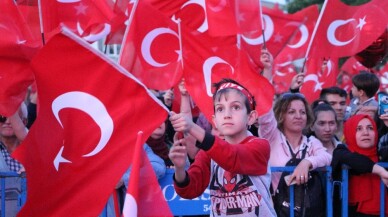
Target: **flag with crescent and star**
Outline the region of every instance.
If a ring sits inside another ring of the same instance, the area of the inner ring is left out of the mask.
[[[373,0],[364,4],[356,6],[352,6],[345,4],[339,0],[326,0],[322,7],[320,16],[317,22],[315,38],[312,38],[310,52],[305,55],[312,58],[325,57],[338,57],[351,56],[361,51],[367,47],[381,35],[386,29],[388,23],[387,19],[381,19],[388,15],[387,12],[386,0]]]
[[[134,15],[129,27],[129,30],[124,39],[119,59],[119,63],[146,85],[149,88],[159,90],[166,90],[171,88],[178,83],[182,75],[182,67],[180,42],[180,38],[178,34],[178,27],[176,23],[156,9],[144,2],[140,1],[133,7]]]
[[[247,31],[241,34],[241,47],[246,50],[252,60],[258,65],[261,63],[260,57],[261,49],[265,46],[271,53],[275,58],[281,50],[285,47],[288,40],[294,33],[298,28],[302,22],[302,18],[298,16],[296,17],[286,14],[278,8],[271,9],[263,6],[263,14],[262,18],[264,25],[263,31],[258,29],[254,31]]]
[[[306,63],[306,71],[305,75],[304,82],[301,88],[301,93],[305,95],[307,101],[310,103],[319,98],[320,93],[322,89],[334,86],[335,87],[339,69],[338,66],[338,58],[324,59],[326,58],[317,58],[315,59],[308,59]]]
[[[39,39],[34,38],[22,15],[13,0],[2,0],[0,3],[0,55],[0,84],[1,88],[0,95],[0,114],[4,116],[9,116],[15,113],[25,98],[28,86],[32,84],[34,80],[33,74],[29,64],[32,57],[41,46]]]
[[[90,46],[87,42],[73,34],[70,30],[64,29],[61,33],[57,34],[36,54],[32,61],[32,65],[39,94],[39,109],[37,118],[24,141],[12,155],[25,166],[27,179],[27,201],[19,213],[18,217],[29,216],[98,216],[123,174],[130,167],[138,130],[144,132],[143,143],[151,134],[167,117],[167,109],[131,74],[104,55]]]
[[[104,38],[111,32],[112,28],[111,21],[116,17],[112,10],[113,5],[108,4],[109,1],[79,0],[41,0],[42,22],[46,40],[56,33],[56,29],[63,25],[70,29],[75,33],[87,41],[92,43]]]
[[[226,37],[210,37],[205,34],[200,34],[192,33],[182,26],[183,40],[184,45],[183,50],[184,69],[183,76],[185,80],[185,85],[190,95],[196,104],[210,122],[214,112],[212,99],[213,93],[212,84],[219,81],[223,78],[230,78],[235,80],[248,89],[255,98],[257,103],[256,109],[261,116],[272,108],[272,104],[274,93],[273,87],[266,78],[262,76],[255,70],[254,65],[249,59],[246,53],[242,50],[238,49],[233,41],[222,40]]]
[[[310,41],[312,33],[318,17],[319,13],[317,4],[314,4],[299,11],[294,14],[290,14],[290,16],[295,17],[302,22],[291,22],[285,25],[296,25],[298,28],[289,39],[286,45],[281,49],[280,53],[276,56],[275,61],[279,64],[284,64],[287,62],[296,60],[304,57],[308,46],[308,42]]]

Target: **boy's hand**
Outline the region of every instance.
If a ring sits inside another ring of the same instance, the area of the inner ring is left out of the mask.
[[[169,157],[173,164],[174,164],[175,168],[184,168],[186,163],[187,153],[186,146],[183,141],[183,139],[178,139],[177,135],[179,133],[175,133],[177,134],[174,136],[174,141],[173,145],[170,149],[169,153]]]
[[[264,67],[264,69],[272,69],[273,61],[273,57],[271,53],[266,49],[262,49],[261,52],[261,54],[260,59]]]
[[[189,115],[181,113],[177,114],[175,112],[171,112],[170,114],[170,118],[169,119],[173,127],[176,132],[181,132],[185,134],[188,133],[193,126],[194,124],[192,120],[189,116]]]
[[[173,90],[169,89],[171,90],[167,90],[163,97],[164,99],[165,104],[170,107],[172,106],[173,98],[174,97]]]

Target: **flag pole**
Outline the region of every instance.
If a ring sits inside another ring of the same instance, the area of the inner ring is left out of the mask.
[[[135,0],[135,2],[130,14],[129,18],[128,19],[128,24],[125,31],[121,45],[120,53],[119,54],[118,61],[120,64],[121,60],[120,62],[122,56],[123,50],[124,45],[125,41],[126,38],[130,29],[130,27],[132,23],[135,12],[138,4],[139,0]]]
[[[263,48],[266,49],[266,43],[264,26],[264,22],[263,18],[262,7],[260,3],[260,1],[258,1],[259,3],[259,13],[262,30],[263,42]]]
[[[313,30],[311,38],[308,45],[304,59],[302,70],[301,72],[304,72],[304,68],[310,51],[312,43],[314,39],[318,28],[322,18],[324,12],[327,4],[328,0],[325,0],[324,2],[318,18],[317,21],[316,25],[314,26],[314,30]]]
[[[143,146],[142,145],[142,141],[143,133],[144,132],[140,131],[137,134],[136,142],[135,144],[135,148],[132,159],[131,173],[129,178],[128,185],[127,195],[125,199],[130,199],[128,195],[132,197],[131,199],[135,200],[140,197],[139,196],[139,186],[138,188],[139,181],[141,164],[142,160],[141,151]],[[130,204],[126,202],[124,203],[123,216],[128,217],[134,217],[138,216],[138,207],[136,206],[131,206],[129,207],[125,206]]]
[[[179,39],[180,55],[179,53],[180,57],[177,57],[180,59],[182,67],[182,69],[184,69],[183,56],[183,50],[182,41],[181,26],[181,20],[179,19],[177,20],[178,30]]]
[[[43,45],[45,45],[44,27],[43,26],[43,18],[41,4],[41,0],[38,0],[38,10],[39,14],[40,28],[42,40]]]
[[[283,48],[279,50],[274,56],[274,58],[276,58],[282,50],[283,50],[285,46],[287,46],[289,42],[293,39],[298,32],[299,28],[304,24],[306,23],[307,19],[308,18],[304,17],[304,20],[300,23],[298,27],[287,40],[288,41],[284,44],[285,45],[281,47]]]

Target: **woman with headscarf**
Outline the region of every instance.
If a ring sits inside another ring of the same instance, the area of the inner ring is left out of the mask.
[[[353,116],[345,122],[344,130],[344,134],[347,145],[340,144],[336,148],[333,153],[332,168],[333,166],[333,177],[339,176],[341,172],[341,166],[344,164],[350,166],[349,187],[349,216],[356,217],[370,217],[379,216],[380,208],[380,180],[381,178],[385,185],[388,185],[388,172],[382,167],[377,164],[378,161],[377,148],[378,135],[376,125],[374,121],[370,116],[360,114]],[[385,204],[385,215],[388,215],[388,199],[386,193]],[[360,158],[365,160],[359,160]]]

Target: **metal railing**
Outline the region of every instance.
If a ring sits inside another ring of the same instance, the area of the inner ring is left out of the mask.
[[[326,190],[325,194],[326,198],[326,216],[328,217],[332,217],[333,215],[332,198],[333,200],[332,193],[332,175],[331,177],[332,172],[332,168],[329,166],[326,167],[318,168],[314,171],[322,172],[320,173],[325,173],[325,179],[326,183],[325,184]],[[296,167],[297,166],[288,166],[284,167],[271,167],[271,172],[293,172]],[[290,217],[294,217],[294,185],[290,185]]]
[[[193,200],[187,200],[179,197],[176,193],[173,187],[172,178],[174,171],[173,169],[167,169],[166,175],[163,179],[159,180],[165,198],[168,203],[173,214],[178,216],[183,215],[208,215],[210,212],[210,193],[208,189],[199,197]],[[340,185],[341,213],[341,217],[348,217],[348,193],[349,169],[351,168],[343,164],[342,169],[342,174],[341,181],[333,181],[332,176],[332,168],[328,166],[316,169],[316,171],[325,174],[325,185],[326,207],[326,217],[333,217],[333,185]],[[26,184],[26,179],[24,174],[18,174],[14,172],[0,172],[1,202],[1,216],[6,216],[6,178],[20,178],[20,193],[18,197],[18,209],[20,209],[26,200],[27,189]],[[385,216],[385,189],[386,187],[382,181],[380,181],[380,216]],[[292,184],[290,187],[290,217],[294,217],[294,188]],[[285,167],[271,167],[271,172],[291,172],[296,168],[293,166],[289,166]],[[378,164],[384,168],[388,168],[388,162],[383,162]],[[107,216],[106,207],[105,207],[101,215],[103,217]]]

